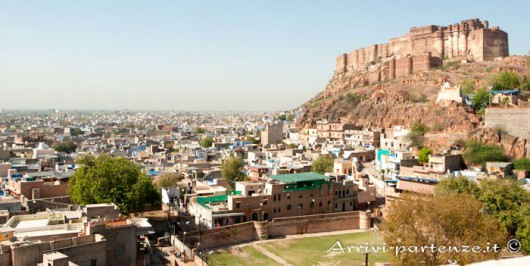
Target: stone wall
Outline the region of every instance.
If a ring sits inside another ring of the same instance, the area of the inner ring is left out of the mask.
[[[280,237],[288,235],[304,234],[356,229],[366,229],[370,228],[370,222],[365,212],[357,211],[337,213],[312,215],[281,218],[276,218],[271,221],[249,222],[200,231],[188,232],[186,235],[186,245],[189,247],[196,247],[198,242],[202,242],[202,249],[209,249],[232,244],[253,241],[261,239],[266,239],[270,237]]]
[[[498,127],[503,129],[510,135],[517,137],[526,139],[530,139],[530,108],[520,107],[512,107],[508,108],[498,107],[493,107],[486,108],[485,115],[485,127],[490,128],[494,128]]]
[[[414,71],[428,70],[441,65],[443,60],[454,61],[479,61],[492,60],[496,57],[505,57],[509,55],[507,33],[496,27],[489,28],[489,22],[471,18],[449,26],[438,26],[432,25],[411,28],[408,34],[400,37],[390,39],[388,44],[378,44],[355,50],[348,54],[339,55],[336,60],[335,73],[340,74],[351,72],[368,72],[370,82],[385,80],[408,75]]]

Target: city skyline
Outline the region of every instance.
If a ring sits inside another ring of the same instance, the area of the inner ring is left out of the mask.
[[[125,1],[108,3],[100,1],[82,2],[44,2],[31,1],[22,3],[0,3],[0,32],[4,37],[0,47],[0,86],[4,100],[0,107],[5,110],[18,109],[118,110],[267,111],[291,109],[299,106],[323,90],[332,76],[336,56],[369,45],[386,42],[390,38],[406,34],[411,27],[427,25],[445,25],[472,18],[489,20],[491,26],[499,26],[508,33],[510,54],[527,54],[530,37],[524,32],[529,19],[524,13],[530,3],[516,1],[517,9],[508,4],[501,6],[489,1],[477,8],[474,3],[450,1],[445,3],[410,1],[399,6],[389,5],[380,7],[380,3],[335,1],[331,3],[277,2],[273,4],[262,2],[192,3]]]

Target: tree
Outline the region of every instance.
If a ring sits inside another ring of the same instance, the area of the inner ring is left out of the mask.
[[[480,165],[485,166],[486,162],[501,161],[505,161],[506,159],[503,148],[499,146],[486,144],[481,142],[475,141],[468,141],[466,144],[466,148],[463,154],[463,158],[469,163],[476,165]]]
[[[475,82],[473,79],[467,78],[465,80],[461,82],[460,86],[462,94],[464,95],[471,94],[474,92],[475,88]]]
[[[277,119],[281,121],[286,121],[287,117],[285,114],[282,114],[278,116]]]
[[[482,88],[478,90],[477,91],[473,97],[472,101],[473,105],[473,107],[476,113],[481,113],[484,109],[484,108],[488,106],[490,99],[490,94],[486,89]]]
[[[242,181],[246,179],[246,175],[242,172],[243,164],[243,163],[239,158],[233,157],[229,158],[223,162],[222,166],[221,173],[224,179],[225,179],[231,190],[234,190],[236,181]]]
[[[211,147],[213,145],[214,141],[214,139],[210,137],[205,137],[207,138],[203,138],[200,142],[201,147],[206,148]]]
[[[438,184],[435,189],[436,193],[440,194],[453,193],[466,193],[477,197],[480,193],[480,189],[474,182],[463,176],[459,175],[458,177],[451,177],[443,178]]]
[[[93,156],[87,156],[81,157],[78,163],[83,164],[69,179],[69,194],[74,203],[81,205],[100,203],[113,203],[117,205],[122,213],[127,214],[131,212],[136,212],[143,211],[146,206],[159,204],[160,196],[155,187],[149,178],[141,172],[141,167],[126,159],[121,157],[112,157],[105,155],[101,155],[96,158]]]
[[[515,180],[503,179],[497,180],[486,180],[481,182],[481,192],[478,198],[483,204],[485,208],[493,214],[504,226],[510,235],[518,237],[524,237],[530,241],[530,235],[522,236],[517,236],[516,233],[520,224],[524,222],[526,216],[528,216],[530,207],[530,193],[523,189]]]
[[[518,88],[520,84],[519,74],[509,71],[504,71],[499,74],[497,81],[493,86],[493,89],[497,90],[508,89]]]
[[[424,147],[419,151],[418,161],[423,164],[428,162],[429,158],[429,157],[433,152],[430,148]]]
[[[63,142],[58,144],[54,146],[54,149],[59,152],[64,152],[69,154],[76,151],[77,149],[77,145],[72,141],[65,141]]]
[[[514,168],[518,170],[525,170],[530,171],[530,159],[526,158],[521,158],[513,161],[514,165]]]
[[[443,194],[458,193],[472,195],[483,205],[483,212],[491,215],[496,218],[503,228],[512,238],[516,238],[521,242],[522,250],[525,254],[530,254],[530,193],[522,188],[519,183],[514,180],[507,179],[489,180],[481,181],[480,188],[471,181],[461,176],[457,178],[447,178],[441,181],[437,186],[435,192],[437,194]]]
[[[85,133],[79,128],[70,128],[70,135],[76,137],[80,135],[82,135]]]
[[[200,127],[197,127],[195,131],[197,134],[201,134],[205,133],[205,129]]]
[[[425,139],[424,135],[428,130],[427,126],[419,121],[416,121],[411,124],[411,129],[409,133],[407,134],[406,139],[410,142],[412,146],[417,147],[422,147]]]
[[[312,162],[311,169],[312,172],[316,172],[322,174],[333,171],[334,161],[331,157],[325,156],[321,156]]]
[[[382,233],[386,244],[390,246],[412,248],[417,247],[418,252],[408,252],[408,251],[393,253],[394,259],[401,265],[439,265],[446,264],[449,260],[454,260],[463,265],[473,262],[496,258],[500,256],[498,252],[456,252],[433,250],[428,248],[422,251],[421,247],[428,246],[443,247],[461,247],[465,245],[479,245],[485,249],[488,242],[490,247],[496,245],[500,248],[504,247],[507,239],[505,230],[495,218],[483,212],[481,203],[469,194],[450,193],[431,196],[410,195],[404,194],[403,199],[392,204],[382,227]]]
[[[155,181],[155,185],[160,189],[160,188],[171,187],[176,187],[178,183],[182,178],[176,173],[166,173],[157,177]]]

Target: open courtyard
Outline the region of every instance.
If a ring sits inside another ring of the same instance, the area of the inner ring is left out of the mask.
[[[208,259],[209,265],[252,265],[254,266],[263,265],[364,265],[365,259],[364,251],[354,249],[348,252],[347,246],[367,245],[370,246],[381,246],[383,241],[379,233],[372,231],[365,231],[361,232],[319,234],[315,236],[298,236],[287,238],[255,242],[212,252]],[[374,265],[375,262],[386,262],[390,260],[389,255],[382,252],[369,254],[369,265]],[[345,252],[335,251],[328,252],[333,246],[336,250],[340,249],[338,242],[339,241]]]

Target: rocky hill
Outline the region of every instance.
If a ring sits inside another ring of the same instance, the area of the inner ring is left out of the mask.
[[[378,129],[387,128],[398,125],[408,126],[417,121],[422,122],[430,128],[427,138],[427,145],[438,150],[445,149],[454,144],[455,140],[473,138],[492,143],[501,143],[510,156],[514,157],[529,156],[530,144],[524,139],[520,139],[505,135],[499,132],[482,128],[482,116],[474,113],[473,109],[467,105],[454,102],[447,105],[437,105],[435,101],[443,81],[447,79],[451,84],[458,85],[464,81],[474,83],[476,88],[485,87],[490,83],[495,74],[504,71],[511,71],[524,75],[528,73],[525,56],[511,56],[499,60],[470,63],[463,63],[451,62],[435,69],[416,72],[411,75],[390,80],[369,83],[369,72],[358,71],[343,73],[336,72],[325,89],[315,97],[303,105],[304,113],[297,123],[300,128],[315,126],[316,121],[323,119],[361,125],[367,128]]]

